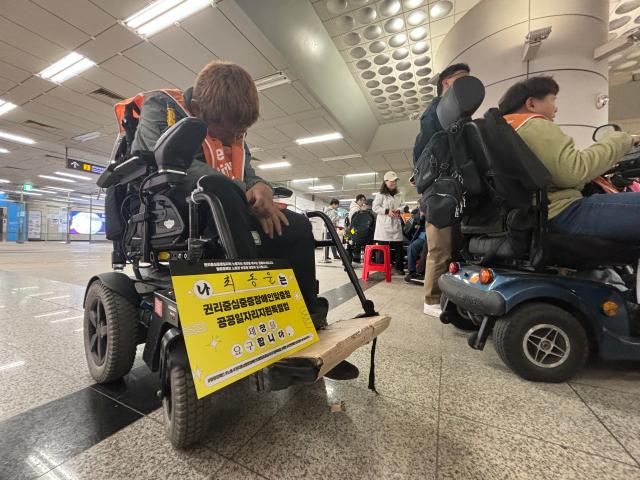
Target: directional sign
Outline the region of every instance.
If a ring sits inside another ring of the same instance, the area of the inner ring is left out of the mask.
[[[33,186],[32,183],[28,182],[25,182],[23,185],[23,191],[30,192],[28,191],[32,191]]]
[[[87,173],[92,173],[98,175],[102,174],[106,167],[75,159],[67,158],[66,161],[66,168],[81,171]]]

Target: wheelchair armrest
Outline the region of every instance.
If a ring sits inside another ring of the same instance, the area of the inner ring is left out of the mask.
[[[136,151],[127,159],[120,163],[113,162],[106,168],[97,181],[97,185],[102,188],[107,188],[111,186],[126,184],[149,173],[156,168],[153,152],[147,151]]]
[[[293,195],[293,191],[285,187],[275,187],[274,186],[273,191],[274,198],[281,199],[285,198],[289,198]]]

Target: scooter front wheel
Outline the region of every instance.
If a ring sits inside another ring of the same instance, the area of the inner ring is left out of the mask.
[[[543,382],[562,382],[570,379],[581,369],[588,356],[589,344],[585,329],[574,315],[557,306],[541,302],[523,304],[496,321],[493,331],[493,340],[496,351],[507,366],[524,379]]]

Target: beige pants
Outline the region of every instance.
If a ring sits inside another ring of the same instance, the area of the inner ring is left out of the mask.
[[[428,250],[425,266],[424,289],[425,303],[433,305],[440,303],[441,292],[437,283],[440,276],[446,272],[452,255],[453,236],[451,227],[439,229],[428,223],[426,225],[426,235]]]

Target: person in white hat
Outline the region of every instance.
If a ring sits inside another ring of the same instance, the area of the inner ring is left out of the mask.
[[[384,176],[384,180],[380,188],[380,192],[375,195],[372,208],[377,217],[374,235],[374,241],[379,244],[388,244],[391,248],[393,261],[396,273],[400,275],[404,275],[404,257],[402,223],[401,215],[404,204],[404,198],[397,188],[398,175],[393,171],[387,171]]]

